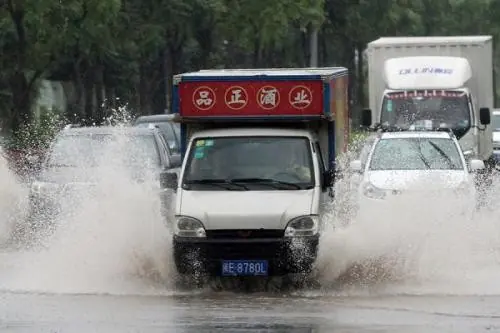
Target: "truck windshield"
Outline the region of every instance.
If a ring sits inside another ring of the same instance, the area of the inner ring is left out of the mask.
[[[384,96],[381,115],[381,124],[386,124],[406,128],[412,125],[436,128],[440,126],[451,127],[459,139],[471,128],[470,110],[466,93],[453,91],[429,91],[423,90],[421,91],[403,93],[397,92],[389,93]]]
[[[305,137],[218,137],[216,138],[199,138],[194,140],[189,151],[183,182],[183,188],[187,190],[295,190],[310,189],[314,187],[314,173],[310,140]]]
[[[492,127],[493,131],[498,132],[500,131],[500,114],[498,114],[494,113],[492,119]]]
[[[383,139],[378,142],[373,152],[369,168],[371,170],[423,170],[428,169],[437,170],[459,170],[463,169],[463,165],[459,151],[453,140],[441,138],[392,138],[390,139]]]

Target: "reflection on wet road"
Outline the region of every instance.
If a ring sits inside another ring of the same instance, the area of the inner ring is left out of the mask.
[[[5,293],[0,296],[0,330],[11,332],[204,332],[410,332],[414,333],[445,332],[500,332],[500,297],[435,297],[423,296],[351,297],[347,298],[326,296],[318,297],[238,295],[221,293],[217,294],[178,296],[120,296],[35,294],[19,293]]]

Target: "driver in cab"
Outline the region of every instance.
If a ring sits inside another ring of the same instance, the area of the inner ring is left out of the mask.
[[[289,154],[285,154],[284,162],[283,165],[285,166],[283,173],[285,173],[295,180],[306,183],[307,182],[311,182],[311,172],[309,168],[303,164],[304,160],[297,155],[292,152]]]

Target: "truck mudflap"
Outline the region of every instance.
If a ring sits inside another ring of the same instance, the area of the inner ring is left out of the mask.
[[[274,237],[262,237],[251,238],[237,237],[225,238],[209,237],[201,239],[180,237],[174,236],[173,242],[174,260],[178,272],[182,274],[207,274],[211,276],[278,276],[293,273],[310,273],[316,259],[319,241],[319,235],[311,237],[294,238]]]

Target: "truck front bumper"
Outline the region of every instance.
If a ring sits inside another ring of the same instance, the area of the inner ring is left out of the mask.
[[[284,238],[274,238],[234,239],[186,238],[174,236],[173,241],[174,260],[178,273],[185,274],[201,273],[216,276],[222,275],[223,260],[264,260],[268,262],[268,276],[275,276],[284,275],[290,273],[309,273],[316,259],[319,240],[319,235],[310,237]]]

